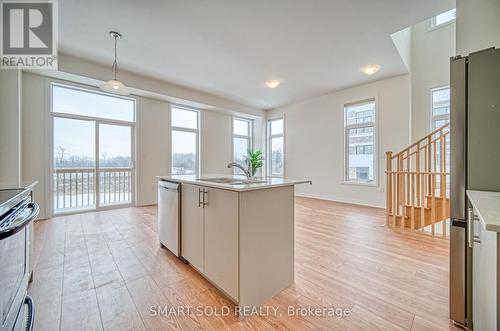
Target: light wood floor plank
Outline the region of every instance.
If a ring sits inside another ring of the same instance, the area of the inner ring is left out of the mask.
[[[251,330],[457,330],[448,319],[448,241],[420,234],[384,227],[385,215],[382,209],[303,198],[296,198],[296,270],[295,283],[265,304],[276,308],[278,315],[253,316],[240,320],[234,315],[234,304],[198,273],[159,245],[157,238],[157,206],[129,208],[59,217],[35,223],[35,278],[29,289],[37,304],[37,330]],[[213,309],[232,308],[229,316],[203,316],[194,311],[190,314],[151,316],[151,306],[172,307],[192,306]],[[289,314],[289,310],[308,307],[339,308],[350,309],[350,316],[344,318]]]

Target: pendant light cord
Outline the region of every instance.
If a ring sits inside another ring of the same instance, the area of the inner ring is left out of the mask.
[[[112,70],[114,74],[114,78],[116,81],[118,69],[117,60],[117,39],[115,35],[114,37],[114,61],[112,65]]]

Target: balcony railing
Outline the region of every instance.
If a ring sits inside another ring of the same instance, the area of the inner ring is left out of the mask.
[[[96,197],[97,186],[99,189],[99,206],[105,206],[120,204],[126,204],[132,201],[132,168],[105,168],[99,169],[98,184],[96,182],[96,168],[59,168],[54,171],[53,179],[54,181],[54,210],[58,212],[72,210],[82,210],[95,208],[97,202]]]

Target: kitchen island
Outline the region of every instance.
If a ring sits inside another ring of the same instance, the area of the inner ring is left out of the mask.
[[[468,201],[470,206],[468,222],[469,228],[469,244],[472,249],[472,281],[473,321],[474,330],[499,330],[500,322],[499,310],[500,292],[500,192],[495,192],[467,190]]]
[[[294,282],[294,185],[312,182],[305,180],[290,180],[278,178],[261,178],[248,180],[244,177],[215,175],[193,176],[176,175],[159,177],[160,181],[180,183],[180,238],[181,256],[193,267],[230,298],[236,305],[236,312],[241,316],[249,315],[255,307],[260,306]]]

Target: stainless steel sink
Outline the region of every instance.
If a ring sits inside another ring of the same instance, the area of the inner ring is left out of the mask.
[[[209,182],[227,184],[239,183],[243,181],[244,181],[244,179],[230,178],[225,177],[222,177],[218,178],[202,178],[198,180]]]
[[[255,179],[241,179],[235,178],[221,177],[219,178],[204,178],[199,180],[203,181],[217,183],[223,184],[236,185],[255,184],[262,183],[266,183],[266,181],[265,180]]]
[[[237,185],[254,184],[265,183],[268,181],[262,180],[258,180],[252,179],[250,180],[243,180],[238,182],[230,183],[230,185]]]

